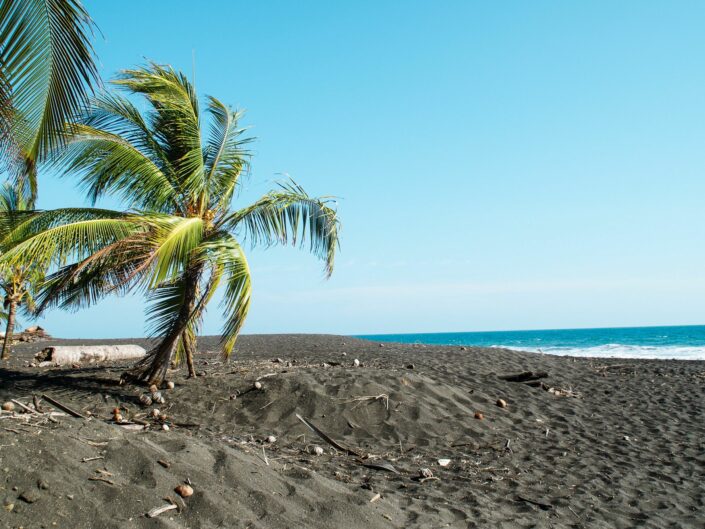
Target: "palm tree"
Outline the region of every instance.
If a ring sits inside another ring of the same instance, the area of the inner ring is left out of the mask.
[[[39,284],[44,278],[44,271],[36,263],[28,262],[19,262],[9,266],[0,266],[0,289],[4,292],[3,307],[5,311],[0,318],[6,321],[6,329],[0,357],[3,361],[9,359],[17,313],[18,309],[22,308],[28,313],[32,313],[34,309],[34,294]],[[12,226],[25,221],[31,213],[26,199],[11,185],[5,184],[0,190],[0,213],[8,224]]]
[[[86,107],[92,83],[99,81],[90,39],[94,25],[79,0],[0,0],[0,157],[2,164],[32,204],[37,198],[36,165],[63,144],[65,137],[62,133],[66,123]]]
[[[203,116],[194,88],[184,75],[167,66],[152,65],[123,72],[115,83],[134,96],[143,96],[149,108],[143,115],[127,98],[116,94],[100,94],[84,118],[73,125],[73,134],[60,163],[66,173],[79,175],[82,186],[94,201],[107,194],[120,197],[129,210],[124,213],[93,209],[58,210],[40,213],[4,238],[11,249],[3,259],[8,262],[53,262],[60,267],[49,278],[39,298],[39,310],[54,306],[73,308],[89,305],[107,294],[137,289],[147,293],[150,334],[162,340],[129,374],[132,379],[159,385],[174,355],[186,358],[190,376],[194,376],[193,355],[204,310],[219,286],[224,285],[222,348],[227,357],[231,352],[250,306],[251,284],[249,265],[238,238],[268,245],[279,243],[307,244],[311,252],[324,260],[327,277],[332,273],[338,241],[339,222],[330,198],[313,198],[293,182],[283,184],[248,207],[232,210],[231,204],[249,164],[248,141],[238,121],[242,115],[210,96]]]

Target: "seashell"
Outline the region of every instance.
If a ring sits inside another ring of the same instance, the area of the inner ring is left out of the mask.
[[[360,362],[358,358],[354,359],[353,364],[354,367],[358,367],[360,366]]]
[[[162,430],[167,431],[169,431],[170,428],[169,427],[167,424],[163,424],[162,426]]]
[[[255,381],[253,387],[257,390],[261,390],[263,387],[262,383],[258,381]]]
[[[166,384],[166,388],[170,390],[173,390],[175,387],[175,383],[172,381],[167,381]]]
[[[477,411],[476,411],[474,415],[474,418],[479,420],[483,420],[484,419],[484,415],[481,412]]]
[[[451,461],[450,459],[440,459],[439,458],[438,463],[441,467],[447,467],[449,464],[450,466]]]
[[[183,485],[176,486],[174,490],[177,494],[183,498],[190,497],[194,492],[192,487],[186,484],[181,484]]]
[[[271,436],[267,436],[265,440],[267,441],[265,442],[272,444],[270,443],[275,443],[277,439],[276,438],[275,436],[269,435]]]
[[[508,405],[506,401],[505,400],[500,398],[500,399],[497,400],[496,405],[501,408],[507,408]]]
[[[11,412],[15,410],[15,404],[9,401],[2,404],[2,410],[6,411]]]
[[[119,423],[123,422],[123,418],[121,414],[119,413],[116,414],[115,413],[113,417],[115,422]]]

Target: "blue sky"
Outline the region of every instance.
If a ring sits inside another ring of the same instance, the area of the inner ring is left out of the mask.
[[[702,204],[705,193],[705,35],[703,2],[583,2],[365,1],[345,2],[135,1],[106,2],[94,0],[85,3],[103,33],[95,40],[104,79],[149,58],[194,73],[198,90],[248,111],[245,120],[256,139],[253,172],[240,204],[254,200],[287,173],[313,194],[337,195],[343,225],[341,250],[332,280],[324,281],[321,264],[303,251],[286,247],[251,252],[255,296],[245,332],[386,333],[704,323],[705,319],[705,221]],[[139,298],[112,299],[79,314],[50,313],[42,323],[57,336],[121,337],[144,333],[143,305]],[[40,181],[40,207],[81,204],[74,180],[44,173]],[[205,333],[216,333],[222,323],[215,306],[206,318]]]

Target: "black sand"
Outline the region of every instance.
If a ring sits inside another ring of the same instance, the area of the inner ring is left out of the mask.
[[[467,527],[702,528],[705,524],[705,362],[577,359],[490,349],[379,344],[342,336],[242,336],[233,361],[224,365],[216,353],[200,354],[197,367],[205,376],[186,381],[184,370],[173,373],[176,390],[165,391],[168,432],[138,402],[139,389],[115,385],[126,365],[78,368],[30,368],[31,355],[46,344],[19,345],[13,360],[0,367],[0,403],[13,398],[29,405],[33,395],[46,394],[94,418],[88,421],[60,416],[57,423],[0,415],[0,527],[17,528],[286,528]],[[501,374],[546,370],[545,387],[567,391],[576,396],[559,396],[542,388],[500,379]],[[176,498],[173,488],[188,478],[195,492],[175,509],[150,520],[145,513]],[[297,413],[310,419],[334,440],[370,457],[362,459],[336,451],[295,418]],[[122,405],[124,418],[150,423],[148,431],[128,431],[111,423],[112,409]],[[200,349],[216,351],[216,340],[203,337]],[[390,463],[399,474],[362,465]],[[418,480],[421,468],[429,468],[436,479]],[[250,390],[256,378],[274,372],[261,380],[264,390]],[[315,445],[325,449],[320,457],[309,452]],[[508,402],[506,410],[495,405],[499,397]],[[446,468],[437,463],[442,457],[452,460]]]

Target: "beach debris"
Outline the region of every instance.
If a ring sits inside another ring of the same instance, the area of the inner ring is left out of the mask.
[[[554,506],[549,504],[540,502],[526,498],[521,496],[517,496],[515,501],[525,502],[534,505],[538,507],[542,510],[547,511],[554,509]]]
[[[107,478],[100,476],[93,476],[88,478],[89,481],[96,481],[103,482],[110,485],[115,485],[114,481],[111,480]]]
[[[13,511],[15,506],[14,503],[10,502],[8,502],[4,504],[4,510],[7,512],[11,512]]]
[[[123,418],[120,409],[116,407],[117,408],[114,408],[112,412],[113,414],[113,418],[116,423],[121,423],[123,422]]]
[[[171,503],[163,506],[151,509],[146,515],[149,518],[155,518],[163,513],[168,511],[177,509],[179,507],[175,503]]]
[[[255,381],[253,385],[254,389],[257,390],[262,390],[263,388],[263,384],[259,381]]]
[[[158,460],[157,463],[163,467],[166,468],[170,468],[171,464],[165,460]]]
[[[166,400],[160,391],[156,391],[151,394],[152,401],[155,403],[161,404],[165,404]]]
[[[158,387],[154,384],[153,384],[149,386],[149,392],[153,394],[158,392]]]
[[[283,359],[281,358],[276,358],[272,360],[272,363],[280,363],[278,364],[284,363]]]
[[[152,405],[153,401],[150,395],[146,394],[142,394],[139,398],[140,402],[143,406],[147,407]]]
[[[121,360],[139,359],[144,357],[147,353],[145,349],[137,345],[130,344],[126,345],[66,346],[51,346],[45,348],[34,357],[41,364],[48,361],[51,365],[70,365],[84,363],[91,363]]]
[[[450,459],[438,459],[438,462],[439,466],[444,467],[446,467],[450,465],[451,461]]]
[[[433,473],[430,468],[422,468],[419,470],[419,474],[420,478],[428,478],[433,477]]]
[[[13,412],[15,409],[15,404],[12,402],[6,402],[2,404],[2,410],[4,411]]]
[[[507,408],[508,404],[507,403],[504,399],[499,398],[496,402],[496,405],[501,408]]]
[[[32,491],[25,491],[20,494],[18,498],[26,503],[30,504],[34,503],[39,499],[39,495],[36,493]]]
[[[267,443],[272,444],[276,442],[277,440],[276,436],[270,435],[266,437],[265,440]]]
[[[478,411],[477,410],[474,414],[474,418],[478,420],[483,420],[484,418],[484,414]]]
[[[161,413],[159,409],[157,408],[153,408],[150,413],[151,416],[156,419],[160,417]]]
[[[380,343],[379,342],[379,347],[382,348],[384,347],[384,344]]]
[[[415,365],[413,364],[410,364],[406,365],[407,370],[408,369],[411,370],[415,369]]]
[[[172,381],[167,381],[166,384],[166,389],[171,390],[173,390],[175,387],[175,383]]]
[[[62,411],[76,418],[87,419],[82,414],[74,410],[54,399],[44,394],[40,397],[53,406]]]
[[[353,455],[361,458],[365,456],[357,451],[350,448],[345,447],[333,439],[323,432],[308,419],[303,417],[297,413],[296,416],[299,420],[320,437],[329,444],[338,450],[348,455]]]
[[[390,472],[397,474],[401,473],[390,463],[386,461],[368,461],[370,460],[364,461],[360,460],[359,463],[364,467],[376,470],[382,470]]]
[[[194,492],[193,488],[190,485],[186,484],[182,484],[177,486],[174,490],[177,494],[183,498],[190,497]]]
[[[170,429],[170,427],[166,424],[162,424],[162,430],[165,431],[169,431]]]
[[[359,360],[357,358],[353,360],[353,366],[355,367],[359,367],[361,364]]]
[[[351,409],[354,409],[361,404],[366,401],[383,401],[387,410],[389,409],[389,396],[386,394],[381,394],[374,396],[362,396],[350,398],[345,400],[346,403],[357,402],[359,403]]]
[[[537,380],[548,377],[550,375],[546,372],[539,372],[527,371],[520,373],[516,374],[499,376],[500,379],[511,382],[525,382]]]
[[[467,347],[461,346],[460,349],[462,351],[466,351],[467,349]]]
[[[310,448],[310,453],[317,456],[320,456],[324,454],[324,451],[322,447],[318,446],[314,446]]]
[[[373,503],[381,499],[381,495],[380,493],[376,493],[370,500],[370,503]]]
[[[342,356],[344,357],[348,355],[347,354],[346,352],[342,352],[341,355]]]

